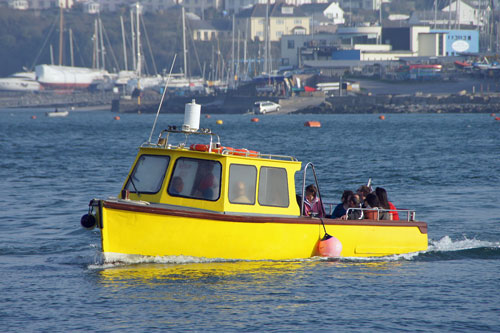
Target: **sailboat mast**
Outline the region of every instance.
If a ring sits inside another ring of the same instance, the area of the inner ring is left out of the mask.
[[[120,16],[121,27],[122,37],[123,50],[124,64],[125,71],[128,71],[127,52],[126,45],[125,32],[124,25],[123,16]]]
[[[264,38],[265,45],[264,54],[264,72],[267,72],[268,68],[268,45],[269,31],[268,33],[269,27],[269,0],[267,0],[266,3],[265,25],[264,30],[265,35]]]
[[[182,8],[182,21],[183,41],[183,52],[184,72],[184,77],[186,78],[188,77],[187,66],[187,56],[186,41],[185,28],[186,30],[185,23],[185,10],[183,6]]]
[[[73,37],[72,30],[70,27],[69,32],[69,36],[70,54],[70,58],[71,66],[74,67],[74,60],[73,43]]]
[[[134,19],[133,12],[131,9],[130,14],[130,25],[131,29],[132,51],[133,67],[134,71],[137,71],[136,57],[135,48],[135,40],[134,23]]]
[[[53,46],[54,45],[50,44],[50,49],[49,47],[50,53],[51,65],[54,65],[54,53]]]
[[[231,68],[231,73],[230,71],[231,79],[231,86],[234,87],[235,67],[235,17],[233,13],[232,28],[232,41]]]
[[[64,24],[63,13],[63,9],[64,8],[60,7],[60,11],[59,30],[59,65],[62,66],[63,60],[63,28]]]
[[[99,58],[99,53],[98,34],[98,23],[97,19],[95,19],[94,24],[94,62],[93,64],[94,68],[98,68],[100,67]]]
[[[102,26],[102,21],[100,17],[100,15],[98,19],[99,25],[99,36],[101,55],[101,68],[104,69],[105,69],[105,52],[103,35]]]
[[[139,18],[140,12],[140,3],[136,3],[136,28],[137,48],[137,74],[139,77],[141,76],[142,66],[141,45],[140,38],[140,16]]]

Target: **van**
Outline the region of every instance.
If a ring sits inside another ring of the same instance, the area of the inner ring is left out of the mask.
[[[269,101],[258,101],[254,103],[254,105],[253,110],[255,114],[265,114],[271,112],[276,112],[280,111],[280,104]]]

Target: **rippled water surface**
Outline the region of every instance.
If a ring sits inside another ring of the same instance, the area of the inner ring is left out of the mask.
[[[375,115],[335,115],[263,116],[257,124],[244,115],[213,115],[210,119],[202,118],[202,127],[210,127],[221,136],[223,144],[271,153],[293,155],[302,161],[311,161],[315,164],[325,201],[338,202],[343,189],[355,189],[372,177],[374,186],[384,186],[396,207],[416,208],[418,218],[429,223],[429,248],[426,252],[386,258],[332,261],[318,258],[284,262],[262,261],[216,261],[181,257],[157,258],[117,265],[102,264],[100,253],[100,240],[97,231],[86,231],[78,225],[90,199],[117,195],[140,144],[148,139],[155,115],[121,115],[119,121],[109,112],[74,112],[64,119],[47,118],[41,110],[2,110],[0,114],[0,277],[0,319],[3,331],[225,331],[336,331],[341,332],[414,331],[499,331],[500,305],[500,122],[485,114],[388,115],[383,122]],[[180,124],[184,116],[161,114],[154,137],[169,124]],[[322,128],[307,128],[302,125],[309,120],[320,120]],[[217,119],[223,120],[223,125],[215,125]]]

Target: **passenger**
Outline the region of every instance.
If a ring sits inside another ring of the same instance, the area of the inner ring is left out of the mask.
[[[234,184],[232,196],[235,198],[230,201],[237,203],[252,203],[247,194],[246,186],[244,182],[243,181],[239,181]]]
[[[336,206],[332,214],[332,218],[340,218],[345,215],[347,210],[349,207],[348,200],[349,196],[350,196],[354,194],[353,192],[349,190],[345,190],[342,195],[341,200],[342,202]]]
[[[184,187],[184,183],[181,177],[177,176],[175,176],[172,180],[170,187],[170,194],[176,195],[180,195],[182,192]]]
[[[354,220],[358,219],[362,219],[363,217],[362,211],[358,209],[350,209],[346,215],[342,216],[342,219]],[[359,200],[359,196],[356,194],[352,194],[348,196],[347,202],[349,206],[348,208],[361,208],[361,205]]]
[[[365,200],[367,195],[372,192],[372,191],[370,187],[366,185],[363,185],[358,188],[357,193],[358,194],[360,198],[360,202],[363,203],[364,203]]]
[[[215,177],[213,174],[214,163],[206,162],[201,162],[198,168],[197,180],[195,181],[195,185],[193,193],[193,197],[208,199],[212,199],[214,193],[212,187],[216,186],[215,185]]]
[[[318,191],[316,185],[312,184],[307,186],[305,190],[304,211],[304,215],[309,216],[320,217],[324,217],[324,209],[322,204],[320,200],[317,196]]]
[[[385,211],[381,211],[378,209],[381,209],[379,201],[375,193],[371,193],[366,196],[365,203],[365,207],[368,208],[372,208],[375,210],[367,211],[366,210],[365,217],[367,219],[377,219],[377,210],[378,212],[378,219],[381,220],[390,220],[390,216],[389,212]]]
[[[389,201],[388,200],[387,193],[385,189],[380,187],[375,188],[375,192],[379,200],[381,207],[382,207],[386,209],[394,210],[389,212],[391,217],[391,220],[399,220],[399,216],[395,206]]]

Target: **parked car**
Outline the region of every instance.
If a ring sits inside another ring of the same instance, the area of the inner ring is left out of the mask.
[[[269,101],[259,101],[254,103],[253,111],[257,114],[265,114],[271,112],[276,112],[280,111],[280,104]]]

